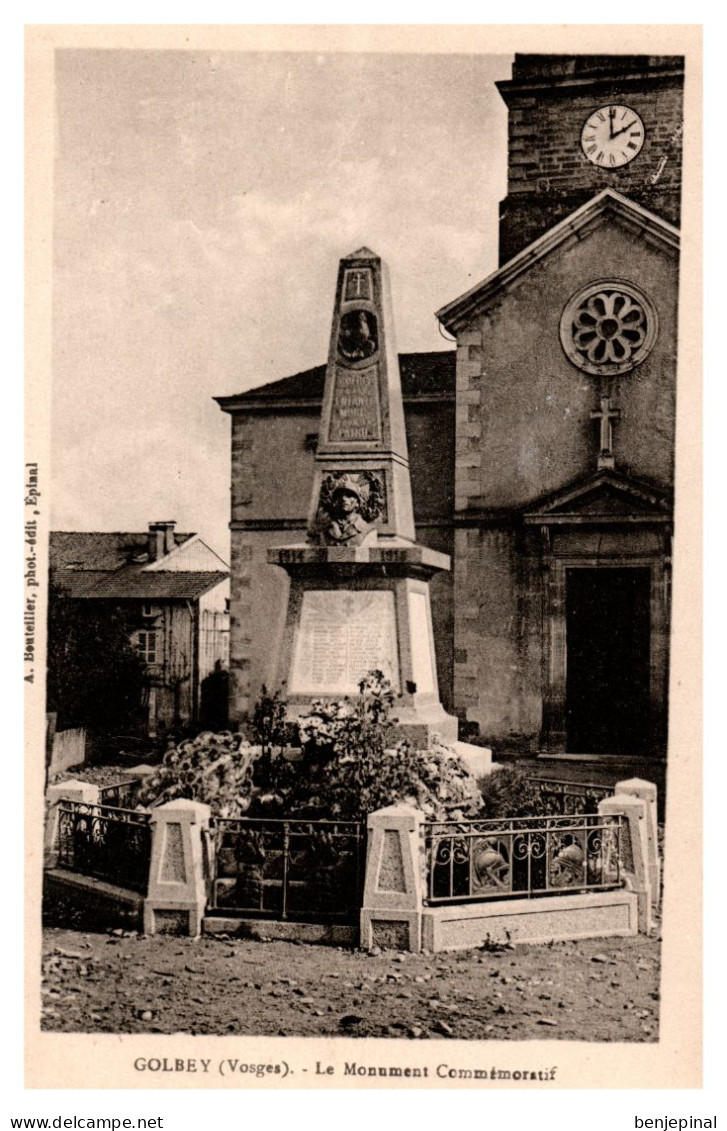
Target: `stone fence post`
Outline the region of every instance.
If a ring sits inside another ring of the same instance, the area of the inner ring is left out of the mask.
[[[618,794],[599,801],[598,810],[600,816],[622,815],[624,819],[621,828],[620,847],[621,867],[630,888],[637,896],[639,932],[649,934],[652,928],[652,895],[649,870],[648,803],[639,797],[627,794]]]
[[[148,893],[144,903],[144,930],[146,934],[180,934],[195,937],[200,934],[207,898],[204,854],[202,837],[209,824],[210,810],[208,805],[180,798],[151,810],[152,849]]]
[[[421,853],[423,813],[407,805],[393,805],[370,814],[367,821],[368,839],[363,904],[360,917],[361,947],[366,948],[379,947],[418,952],[421,948],[421,932],[423,889]]]
[[[44,865],[47,869],[56,867],[58,856],[59,821],[58,805],[65,800],[91,805],[99,804],[99,786],[78,780],[72,779],[49,785],[46,790],[46,812],[44,836]]]
[[[661,868],[658,845],[657,788],[654,783],[638,778],[633,778],[616,783],[614,791],[616,795],[630,795],[641,799],[647,803],[647,833],[649,858],[648,863],[652,900],[652,906],[657,909],[660,903],[661,889]]]

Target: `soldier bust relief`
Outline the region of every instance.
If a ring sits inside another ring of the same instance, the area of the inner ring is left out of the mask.
[[[376,540],[376,521],[384,512],[384,488],[382,478],[375,472],[362,472],[358,473],[332,472],[323,478],[315,527],[311,533],[314,540],[325,545],[356,546],[370,543]]]
[[[360,545],[374,529],[373,524],[366,522],[361,513],[361,498],[356,490],[343,486],[337,488],[333,494],[330,521],[326,531],[326,540],[332,544]]]

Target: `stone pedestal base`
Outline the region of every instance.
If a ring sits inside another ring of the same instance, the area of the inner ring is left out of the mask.
[[[127,782],[139,781],[144,783],[157,771],[157,767],[146,764],[140,764],[120,771],[119,776],[120,781]]]
[[[277,676],[278,685],[286,685],[289,715],[293,720],[308,711],[313,701],[324,699],[358,698],[360,679],[377,669],[389,680],[398,696],[392,715],[400,737],[421,748],[430,746],[436,734],[447,744],[457,740],[458,719],[445,713],[439,698],[428,581],[435,572],[449,568],[448,556],[414,544],[383,540],[370,546],[346,547],[293,546],[268,551],[268,560],[286,569],[291,579],[285,632]]]
[[[453,745],[454,750],[461,758],[473,776],[477,779],[487,776],[498,766],[492,760],[492,752],[490,748],[477,746],[465,742],[455,741]]]
[[[406,706],[393,705],[392,718],[396,727],[396,740],[406,740],[418,749],[424,749],[431,746],[436,737],[447,745],[453,745],[457,740],[459,718],[447,714],[437,700],[431,706],[420,703]]]

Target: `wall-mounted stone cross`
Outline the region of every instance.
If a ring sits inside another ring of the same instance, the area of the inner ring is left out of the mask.
[[[597,469],[614,468],[613,439],[613,423],[621,418],[620,410],[611,408],[611,396],[601,396],[600,401],[600,409],[592,411],[590,415],[591,419],[600,421],[600,449],[597,461]]]

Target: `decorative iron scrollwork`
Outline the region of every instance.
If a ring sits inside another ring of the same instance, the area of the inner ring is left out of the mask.
[[[117,809],[110,807],[73,802],[62,802],[59,806],[58,860],[60,865],[79,873],[104,879],[123,887],[146,894],[148,884],[151,844],[150,814],[146,812]]]
[[[424,828],[425,854],[429,902],[436,903],[521,896],[540,896],[550,892],[619,886],[621,882],[620,847],[621,817],[611,816],[558,814],[553,816],[432,823]]]

